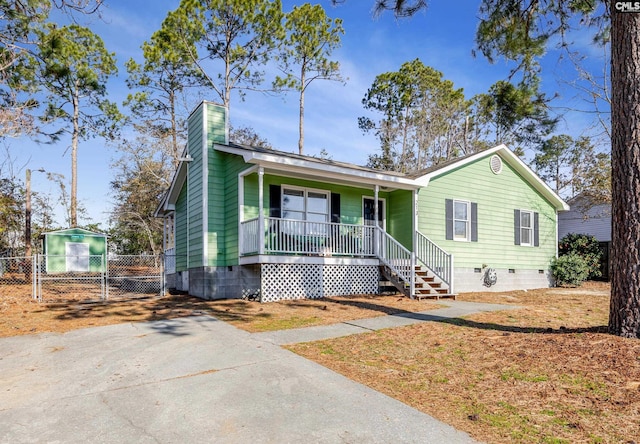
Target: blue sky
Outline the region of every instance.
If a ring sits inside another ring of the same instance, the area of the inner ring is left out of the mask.
[[[428,10],[408,19],[396,20],[390,12],[376,18],[372,16],[373,0],[347,0],[343,5],[332,7],[329,0],[321,2],[330,17],[342,18],[345,31],[341,48],[334,53],[333,59],[340,62],[343,76],[348,79],[345,85],[336,82],[320,81],[313,83],[306,95],[305,138],[305,154],[316,155],[324,148],[334,160],[364,164],[369,154],[377,152],[378,144],[373,136],[364,136],[357,126],[357,118],[365,114],[360,101],[377,74],[399,70],[402,63],[418,58],[426,65],[441,71],[458,88],[463,88],[467,98],[486,91],[497,80],[506,79],[510,67],[501,60],[491,66],[481,54],[474,58],[472,52],[477,24],[478,1],[450,2],[430,1]],[[108,85],[110,99],[121,104],[127,95],[125,62],[130,58],[141,60],[140,46],[159,27],[167,12],[178,7],[179,0],[106,0],[101,19],[80,17],[80,21],[102,37],[108,50],[116,53],[120,72]],[[231,104],[230,118],[233,125],[251,127],[278,150],[297,152],[297,94],[279,97],[250,92],[242,102],[236,95]],[[101,223],[104,229],[108,224],[108,212],[112,205],[109,186],[114,174],[109,166],[118,153],[100,138],[81,142],[78,157],[78,198],[86,207],[92,222]],[[70,177],[69,140],[63,140],[54,145],[39,145],[27,139],[5,141],[17,167],[41,168]],[[551,50],[544,61],[543,88],[550,94],[560,92],[559,106],[583,106],[575,92],[564,84],[575,77],[575,71],[558,61],[558,51]],[[588,130],[592,116],[572,112],[562,121],[558,131],[578,136]],[[602,62],[598,62],[599,51],[590,45],[589,34],[583,33],[572,37],[583,53],[594,60],[593,66],[602,69]],[[32,180],[33,191],[49,193],[57,200],[58,189],[41,174],[35,173]],[[288,12],[294,5],[304,2],[283,0],[283,9]],[[216,101],[212,92],[207,98]]]

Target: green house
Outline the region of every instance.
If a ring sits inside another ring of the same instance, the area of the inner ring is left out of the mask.
[[[81,228],[71,228],[63,230],[55,231],[42,234],[42,248],[45,259],[45,272],[50,273],[87,272],[102,272],[105,266],[107,247],[107,238],[105,234],[92,232]]]
[[[557,253],[557,213],[569,207],[515,155],[503,145],[411,175],[376,170],[345,163],[230,143],[226,108],[204,101],[190,115],[187,146],[171,185],[156,214],[164,218],[168,281],[172,287],[206,299],[256,297],[263,301],[379,292],[382,287],[392,285],[411,297],[441,297],[464,291],[524,289],[546,287],[552,282],[548,266]]]

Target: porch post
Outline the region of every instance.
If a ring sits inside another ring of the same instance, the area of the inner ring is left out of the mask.
[[[239,256],[242,256],[244,252],[244,233],[242,229],[242,225],[244,213],[244,187],[245,177],[241,172],[238,176],[238,212],[239,210],[238,219],[238,246]]]
[[[258,225],[259,245],[259,253],[260,255],[264,254],[265,244],[265,232],[264,209],[264,169],[261,165],[258,170],[259,200],[259,220]]]
[[[374,245],[374,255],[378,256],[379,248],[379,233],[378,231],[379,227],[378,223],[379,217],[379,208],[378,203],[379,189],[379,185],[376,184],[374,187],[374,240],[375,238]]]

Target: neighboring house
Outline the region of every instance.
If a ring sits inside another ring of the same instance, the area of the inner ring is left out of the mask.
[[[579,195],[568,201],[571,206],[571,210],[566,212],[560,213],[558,217],[558,240],[562,239],[565,235],[571,233],[592,235],[600,242],[600,246],[603,253],[602,264],[602,279],[609,280],[609,254],[611,246],[611,203],[594,204],[586,197]]]
[[[170,286],[199,297],[210,299],[255,296],[263,301],[379,292],[381,280],[390,282],[406,294],[418,297],[448,295],[464,291],[538,288],[550,286],[549,262],[557,253],[557,212],[569,207],[504,145],[460,159],[456,159],[413,176],[361,167],[350,164],[229,143],[227,109],[205,101],[188,117],[188,145],[169,189],[156,214],[165,218],[165,247]]]

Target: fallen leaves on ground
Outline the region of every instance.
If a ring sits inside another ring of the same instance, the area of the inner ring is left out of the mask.
[[[612,336],[606,333],[609,298],[608,284],[590,283],[579,289],[551,289],[498,293],[461,294],[460,300],[515,304],[522,308],[494,313],[483,313],[444,322],[434,322],[323,341],[289,346],[291,350],[444,421],[482,441],[490,443],[638,443],[640,436],[640,341]]]
[[[262,303],[237,299],[229,300],[206,301],[194,297],[179,295],[122,300],[88,301],[80,295],[69,295],[67,299],[49,303],[37,303],[25,292],[23,296],[9,295],[0,296],[0,337],[49,332],[66,332],[74,329],[130,322],[150,321],[197,315],[211,315],[247,331],[252,332],[330,324],[350,320],[399,313],[429,310],[439,307],[432,302],[412,300],[398,295],[368,295],[333,297],[312,300],[308,299],[291,300],[273,303]]]

